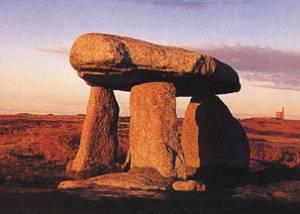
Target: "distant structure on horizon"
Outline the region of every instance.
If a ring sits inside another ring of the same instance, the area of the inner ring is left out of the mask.
[[[282,111],[276,112],[275,118],[279,120],[284,120],[284,107],[282,107]]]

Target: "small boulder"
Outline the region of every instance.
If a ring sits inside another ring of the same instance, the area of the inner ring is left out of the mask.
[[[196,191],[197,192],[204,192],[205,190],[205,184],[195,180],[188,180],[184,181],[175,181],[172,185],[173,190],[177,191],[188,192]]]

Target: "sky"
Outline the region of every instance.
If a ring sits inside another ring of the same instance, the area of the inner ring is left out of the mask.
[[[24,112],[44,114],[52,113],[57,114],[74,114],[85,113],[90,89],[76,74],[75,70],[70,66],[68,54],[71,45],[78,36],[88,32],[100,32],[128,36],[160,44],[178,46],[202,52],[214,56],[232,66],[238,73],[240,77],[242,88],[240,92],[220,96],[236,117],[272,116],[284,106],[287,118],[300,120],[300,1],[296,0],[156,0],[72,0],[0,0],[0,113],[17,113]],[[129,93],[116,91],[116,96],[121,109],[121,115],[129,115]],[[182,117],[190,98],[177,98],[177,116]]]

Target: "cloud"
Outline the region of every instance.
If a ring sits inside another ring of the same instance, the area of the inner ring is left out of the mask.
[[[219,4],[223,5],[226,4],[238,4],[243,3],[248,1],[244,0],[142,0],[144,1],[136,0],[120,0],[118,1],[129,2],[139,4],[149,4],[156,5],[164,7],[177,8],[192,10],[197,10],[207,6]]]
[[[231,46],[224,45],[220,46],[204,46],[204,48],[193,48],[193,49],[213,56],[229,64],[237,70],[238,70],[243,78],[254,81],[258,81],[258,85],[262,87],[281,89],[300,90],[300,52],[275,49],[267,47],[245,46],[241,45]]]
[[[75,101],[60,101],[52,104],[55,104],[53,105],[64,106],[84,106],[84,108],[87,104],[87,101],[73,102]]]
[[[69,50],[67,48],[61,47],[49,47],[45,48],[41,47],[38,47],[34,48],[34,50],[42,52],[50,53],[59,54],[67,55],[69,54]]]

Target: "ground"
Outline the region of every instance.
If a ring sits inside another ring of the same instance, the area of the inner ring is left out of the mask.
[[[17,115],[0,115],[0,207],[1,213],[126,213],[300,213],[300,171],[299,167],[300,157],[300,121],[292,120],[281,121],[270,118],[253,118],[240,121],[246,132],[249,140],[251,161],[250,173],[242,175],[233,175],[224,174],[216,175],[207,182],[207,191],[203,193],[147,192],[134,190],[130,191],[103,188],[99,193],[91,190],[79,191],[60,191],[56,189],[59,182],[66,179],[65,173],[65,167],[69,159],[73,158],[78,147],[84,115],[71,116],[39,115],[21,114]],[[120,142],[118,157],[120,162],[124,161],[128,146],[129,118],[120,118],[118,135]]]

